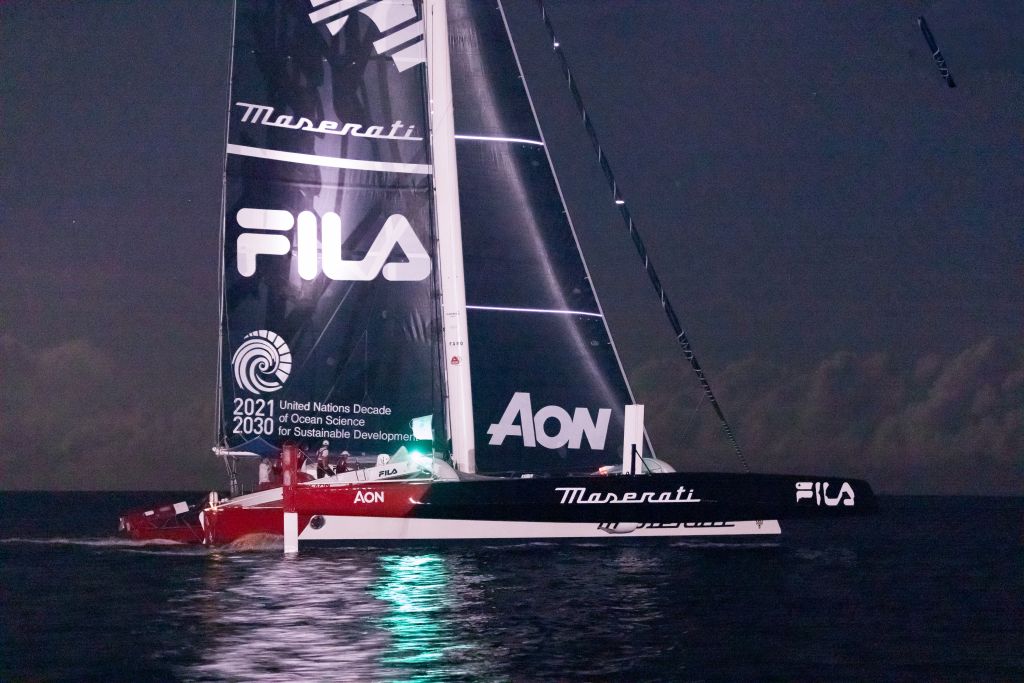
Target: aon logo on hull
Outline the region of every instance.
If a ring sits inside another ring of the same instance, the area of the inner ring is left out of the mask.
[[[487,432],[491,437],[489,443],[493,445],[502,445],[507,437],[521,437],[524,447],[541,447],[555,449],[566,446],[570,449],[579,449],[585,437],[591,449],[600,450],[604,448],[612,409],[604,408],[598,409],[595,420],[587,408],[577,407],[572,414],[558,406],[546,406],[533,413],[530,393],[516,392],[510,401],[500,421],[496,424],[491,424]],[[555,427],[552,431],[548,430],[549,425]]]
[[[384,503],[384,493],[381,491],[358,491],[354,499],[354,503]]]

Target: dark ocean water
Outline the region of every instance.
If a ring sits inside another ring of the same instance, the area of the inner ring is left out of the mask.
[[[0,680],[308,680],[522,681],[575,680],[1024,680],[1024,499],[940,498],[883,498],[881,515],[837,522],[783,524],[784,536],[740,545],[714,542],[521,544],[305,549],[296,558],[284,559],[279,547],[228,551],[123,542],[113,537],[118,510],[137,505],[181,499],[180,494],[0,493]]]

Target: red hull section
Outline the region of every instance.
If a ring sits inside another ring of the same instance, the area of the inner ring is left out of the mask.
[[[153,541],[162,540],[190,544],[202,543],[204,539],[202,528],[199,521],[199,513],[195,508],[184,503],[180,503],[173,505],[166,505],[153,509],[129,511],[120,518],[119,530],[133,540],[140,541]]]
[[[299,530],[305,528],[316,511],[319,515],[388,517],[401,518],[408,517],[430,488],[430,482],[412,483],[388,483],[384,485],[300,487],[294,489],[294,506],[298,513]],[[250,534],[270,534],[283,535],[283,506],[239,507],[228,506],[209,508],[204,511],[204,539],[207,544],[216,545],[230,543]]]
[[[204,513],[204,541],[210,545],[220,545],[230,543],[248,535],[261,534],[283,535],[283,508],[278,507],[259,507],[255,508],[229,507],[208,508]],[[310,515],[300,515],[300,525],[308,524]]]

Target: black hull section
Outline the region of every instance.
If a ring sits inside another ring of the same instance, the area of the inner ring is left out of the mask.
[[[295,511],[302,515],[332,515],[364,517],[559,523],[671,523],[842,517],[877,512],[877,503],[869,484],[860,480],[805,476],[703,473],[676,473],[653,475],[461,480],[457,481],[380,481],[354,485],[300,486],[295,489]]]
[[[450,480],[401,479],[297,485],[242,497],[204,510],[205,542],[212,545],[229,543],[252,534],[284,534],[286,552],[295,552],[297,541],[344,541],[593,538],[629,534],[634,536],[761,535],[779,533],[779,520],[853,516],[874,513],[879,507],[868,483],[858,480],[807,476],[703,473],[675,473],[654,475]]]
[[[438,519],[474,519],[500,521],[570,522],[712,522],[720,521],[843,517],[877,512],[877,501],[869,484],[862,480],[785,475],[695,473],[675,473],[639,476],[583,477],[445,482],[433,482],[418,505],[413,505],[409,516]]]

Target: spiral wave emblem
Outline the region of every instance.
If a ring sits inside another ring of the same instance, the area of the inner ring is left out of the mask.
[[[233,376],[237,385],[254,394],[271,393],[281,388],[290,375],[292,362],[290,349],[284,340],[274,332],[267,330],[257,330],[246,335],[232,357]]]

